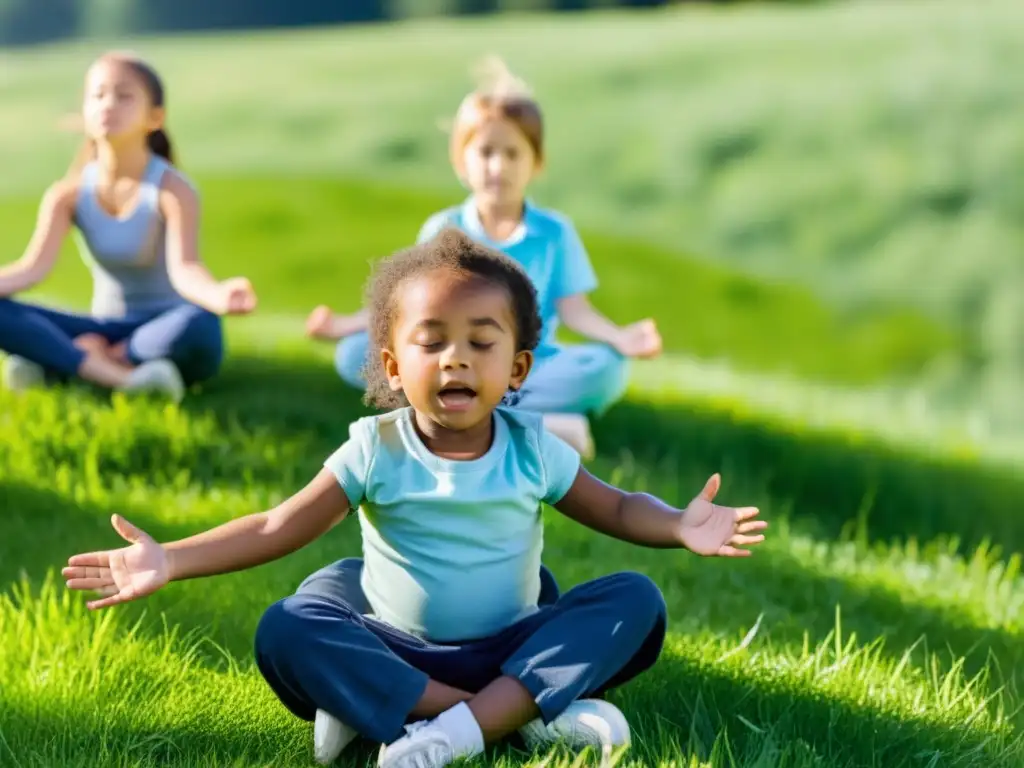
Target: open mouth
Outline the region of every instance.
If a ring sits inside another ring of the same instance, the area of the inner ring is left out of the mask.
[[[439,393],[439,398],[443,405],[447,408],[457,409],[467,407],[473,402],[476,397],[476,391],[467,386],[459,384],[455,384],[443,387]]]

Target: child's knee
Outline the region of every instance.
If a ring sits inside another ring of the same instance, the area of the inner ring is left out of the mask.
[[[653,627],[667,622],[667,605],[661,590],[653,580],[640,572],[626,571],[609,576],[612,582],[610,599],[614,602],[616,609],[641,624]]]
[[[279,600],[266,609],[257,626],[254,641],[257,658],[279,658],[292,655],[301,647],[301,641],[308,634],[310,622],[322,611],[322,601],[311,595],[295,594]]]
[[[265,610],[258,623],[255,633],[254,642],[257,659],[278,657],[282,648],[286,648],[290,638],[296,627],[296,614],[294,608],[288,605],[289,598],[285,598],[274,603]]]
[[[221,320],[218,316],[204,309],[195,307],[192,314],[172,356],[179,358],[183,376],[191,383],[205,382],[217,375],[223,363],[224,353],[223,331]]]

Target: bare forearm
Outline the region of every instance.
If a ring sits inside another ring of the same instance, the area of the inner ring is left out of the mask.
[[[221,312],[220,301],[220,284],[202,263],[189,263],[177,266],[172,273],[172,279],[175,289],[186,299],[212,312],[217,313]]]
[[[680,537],[680,511],[651,495],[642,493],[630,493],[622,497],[607,533],[616,538],[638,545],[653,548],[679,548],[683,546]]]
[[[9,265],[0,268],[0,297],[10,296],[30,289],[40,282],[46,274],[43,270],[25,264],[22,259]]]
[[[594,307],[588,304],[582,306],[578,306],[560,313],[560,317],[564,325],[571,330],[591,340],[616,346],[621,333],[619,326],[607,318]]]
[[[296,526],[286,527],[277,523],[271,513],[262,512],[239,518],[194,536],[163,545],[169,559],[171,580],[182,580],[242,570],[272,561],[297,550],[319,535],[320,531],[303,530]]]
[[[333,319],[333,330],[339,339],[340,338],[364,331],[368,329],[368,322],[369,314],[366,309],[361,309],[350,315],[336,315]]]

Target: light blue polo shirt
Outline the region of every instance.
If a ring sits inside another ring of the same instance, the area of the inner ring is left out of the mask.
[[[499,407],[494,414],[494,437],[490,451],[475,461],[448,461],[429,452],[415,431],[411,407],[354,421],[347,440],[324,464],[334,474],[353,508],[358,507],[364,558],[361,584],[376,617],[405,632],[439,642],[488,637],[537,610],[543,538],[541,503],[556,504],[569,490],[581,465],[578,453],[543,427],[540,415]]]
[[[446,226],[454,226],[485,245],[502,251],[515,260],[526,270],[536,289],[542,324],[541,340],[535,353],[536,358],[545,358],[556,351],[555,337],[559,323],[556,303],[562,298],[591,292],[598,287],[597,277],[577,230],[568,218],[557,212],[535,206],[527,199],[523,221],[507,240],[500,242],[492,240],[483,228],[474,199],[470,197],[464,203],[433,214],[420,229],[418,242],[431,238]]]

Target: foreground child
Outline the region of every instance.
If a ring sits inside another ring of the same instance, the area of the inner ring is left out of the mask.
[[[587,297],[599,284],[586,250],[572,222],[559,212],[539,207],[527,198],[528,187],[542,170],[546,159],[544,129],[540,106],[523,83],[511,74],[500,60],[495,59],[487,82],[464,99],[454,119],[449,155],[455,173],[472,194],[463,203],[433,214],[421,228],[420,240],[428,239],[444,227],[455,226],[486,245],[503,251],[525,268],[536,289],[542,324],[540,340],[534,352],[535,366],[522,389],[520,407],[545,414],[545,424],[589,459],[594,451],[588,417],[602,413],[620,399],[626,389],[629,358],[654,358],[662,352],[662,340],[653,320],[647,319],[625,326],[617,325],[597,310]],[[316,338],[340,339],[335,362],[342,379],[354,386],[364,386],[363,368],[368,348],[375,354],[366,329],[366,312],[340,317],[323,305],[312,312],[307,323],[307,333]],[[564,345],[555,340],[560,323],[589,340],[586,344]]]
[[[343,560],[310,576],[296,592],[271,606],[260,621],[255,642],[258,668],[285,706],[301,719],[314,720],[317,759],[331,761],[357,733],[382,744],[378,765],[394,768],[429,768],[483,752],[484,746],[518,731],[535,749],[561,741],[574,748],[628,744],[629,727],[614,705],[592,698],[628,681],[656,662],[666,632],[666,607],[657,585],[639,573],[615,573],[578,586],[561,595],[542,600],[542,502],[595,531],[643,546],[685,548],[702,555],[740,556],[764,539],[757,509],[716,506],[717,474],[683,511],[648,495],[623,492],[583,470],[578,453],[543,428],[540,416],[502,404],[517,392],[530,371],[540,329],[534,288],[524,271],[510,259],[450,229],[379,264],[369,294],[371,332],[380,364],[368,368],[368,399],[393,411],[352,423],[349,437],[306,487],[274,509],[234,520],[199,535],[161,545],[116,515],[113,526],[132,546],[72,557],[63,572],[69,588],[99,590],[98,608],[143,597],[169,582],[247,568],[282,557],[316,539],[358,507],[365,561]]]
[[[129,54],[107,53],[92,64],[87,73],[82,118],[86,137],[81,157],[67,177],[52,184],[43,198],[34,235],[22,259],[0,269],[0,350],[8,353],[2,373],[4,387],[19,391],[42,385],[48,380],[81,379],[108,389],[158,392],[180,401],[187,386],[212,378],[222,365],[223,347],[220,315],[250,313],[257,303],[253,288],[245,277],[216,282],[199,258],[197,246],[200,203],[191,182],[173,166],[171,143],[164,128],[166,110],[164,85],[151,65]],[[77,314],[27,303],[11,298],[38,285],[55,266],[64,239],[74,229],[94,280],[91,313]]]

